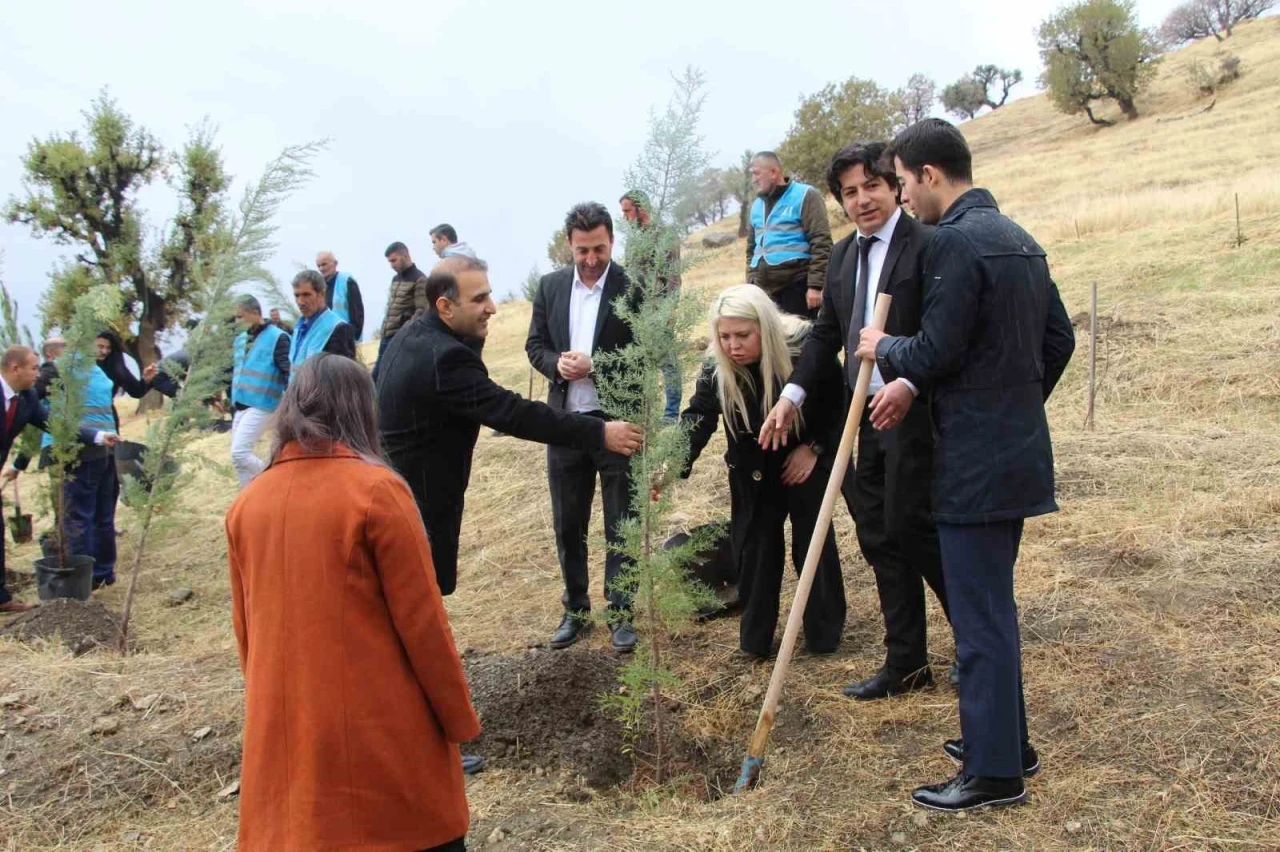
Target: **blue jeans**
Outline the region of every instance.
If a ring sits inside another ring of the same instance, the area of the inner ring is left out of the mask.
[[[672,361],[663,367],[663,374],[666,399],[664,413],[664,419],[673,421],[679,419],[682,393],[682,371],[678,361]]]
[[[116,557],[116,532],[114,523],[117,501],[120,489],[113,454],[106,457],[82,461],[74,470],[64,485],[65,516],[64,523],[70,555],[91,555],[94,559],[93,576],[95,580],[114,580]]]

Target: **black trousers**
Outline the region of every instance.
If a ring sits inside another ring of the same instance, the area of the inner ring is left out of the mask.
[[[933,591],[944,611],[949,613],[939,542],[931,511],[932,463],[933,448],[927,407],[914,404],[900,425],[880,433],[871,425],[869,410],[865,412],[860,426],[854,476],[843,494],[855,522],[859,546],[874,575],[885,625],[886,667],[889,673],[900,678],[927,666],[927,631],[924,580]]]
[[[420,502],[419,509],[427,532],[438,585],[443,596],[451,595],[456,589],[459,541],[463,515],[464,500],[460,497],[456,502],[430,506]]]
[[[621,543],[619,526],[630,515],[631,489],[629,460],[624,456],[603,450],[582,450],[548,446],[547,463],[555,536],[564,585],[563,603],[567,611],[583,613],[590,611],[587,538],[597,476],[601,484],[606,540],[610,546]],[[604,593],[611,610],[629,611],[632,596],[629,590],[617,588],[617,580],[624,566],[624,557],[610,548],[605,558]]]
[[[781,587],[785,561],[784,521],[790,518],[792,531],[792,562],[797,574],[802,570],[831,470],[830,455],[821,458],[805,484],[788,488],[781,483],[779,470],[761,471],[730,468],[730,484],[732,510],[731,529],[739,572],[739,597],[741,602],[740,647],[744,652],[762,657],[770,655],[779,615]],[[828,531],[803,618],[805,645],[811,652],[828,653],[839,646],[847,614],[841,568],[834,532]]]
[[[1014,590],[1014,572],[1023,526],[1022,519],[983,524],[938,524],[947,589],[949,596],[960,671],[959,712],[965,747],[964,770],[970,775],[1003,778],[1022,776],[1021,745],[1028,739],[1023,692],[1020,637]]]

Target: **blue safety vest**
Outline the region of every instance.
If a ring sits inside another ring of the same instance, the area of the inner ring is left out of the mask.
[[[333,287],[334,291],[331,310],[335,312],[342,321],[351,323],[348,290],[349,274],[339,271],[336,276]]]
[[[79,427],[114,434],[117,430],[113,405],[114,381],[95,363],[90,369],[80,371],[82,380],[86,382],[83,401],[84,405]],[[51,446],[53,442],[52,436],[46,431],[42,438],[41,448]]]
[[[762,259],[771,267],[793,260],[807,260],[811,257],[809,243],[803,229],[802,218],[803,199],[811,186],[793,180],[774,205],[766,220],[764,199],[758,196],[752,204],[750,221],[754,230],[755,246],[750,265],[754,270]]]
[[[276,326],[268,324],[256,337],[252,346],[248,346],[249,331],[241,332],[235,340],[232,402],[268,412],[276,410],[287,385],[287,379],[275,365],[274,354],[278,339],[286,333]]]
[[[332,310],[325,309],[312,317],[304,333],[303,327],[307,320],[300,320],[294,331],[291,343],[290,352],[291,372],[288,380],[292,382],[298,367],[311,356],[322,352],[334,330],[341,321]]]

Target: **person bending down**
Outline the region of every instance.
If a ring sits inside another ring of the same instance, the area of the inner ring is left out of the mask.
[[[681,476],[687,479],[695,462],[716,430],[718,419],[724,419],[731,498],[731,540],[740,578],[741,617],[740,649],[751,658],[770,656],[778,617],[785,551],[783,523],[789,517],[792,527],[792,561],[797,572],[801,571],[816,522],[842,427],[843,393],[841,366],[833,359],[806,399],[790,446],[776,451],[761,448],[755,437],[792,371],[793,347],[798,350],[810,323],[781,313],[761,288],[746,284],[728,288],[713,301],[709,317],[708,363],[680,420],[690,429],[690,458]],[[805,647],[812,653],[828,654],[837,650],[847,610],[835,534],[828,531],[804,618]]]

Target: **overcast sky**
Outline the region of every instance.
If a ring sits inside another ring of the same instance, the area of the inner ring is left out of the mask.
[[[491,264],[491,280],[499,294],[516,289],[534,263],[548,271],[544,246],[572,203],[599,200],[616,213],[623,172],[642,148],[649,107],[664,105],[671,91],[670,74],[693,62],[709,79],[703,128],[717,164],[729,164],[745,149],[774,147],[783,139],[800,96],[855,74],[894,89],[918,71],[944,85],[982,62],[1021,68],[1027,80],[1015,95],[1033,95],[1040,68],[1033,29],[1059,4],[1054,0],[952,2],[917,0],[899,13],[891,3],[809,2],[716,4],[655,0],[621,3],[428,0],[419,4],[361,0],[227,0],[218,4],[65,0],[57,4],[7,3],[0,38],[0,200],[21,192],[21,158],[31,138],[80,128],[82,112],[102,87],[170,149],[179,149],[190,128],[207,116],[215,125],[228,169],[241,179],[254,175],[287,144],[329,137],[332,145],[316,162],[317,179],[282,210],[279,253],[272,268],[284,278],[328,248],[363,287],[371,331],[384,312],[389,271],[382,253],[389,242],[402,239],[425,268],[434,260],[427,231],[446,221]],[[66,249],[0,223],[5,280],[34,329],[35,307],[51,267]],[[171,210],[172,199],[159,187],[144,196],[153,228]],[[1138,0],[1141,22],[1155,26],[1176,0]]]

